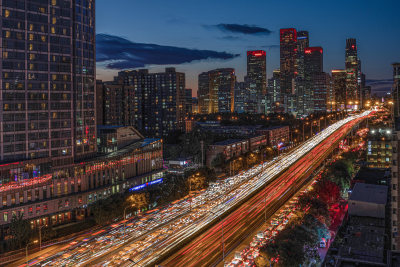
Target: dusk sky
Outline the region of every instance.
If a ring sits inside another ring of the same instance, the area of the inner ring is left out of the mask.
[[[246,51],[252,49],[262,49],[267,51],[267,74],[270,79],[273,70],[279,68],[279,28],[293,28],[310,31],[310,46],[322,46],[324,50],[324,71],[328,72],[332,69],[344,68],[344,59],[345,39],[350,37],[357,38],[359,56],[362,62],[362,70],[375,90],[390,89],[392,81],[392,69],[390,64],[400,60],[399,46],[400,42],[400,17],[398,13],[400,9],[400,1],[391,0],[377,1],[370,0],[302,1],[266,1],[204,0],[200,1],[190,0],[150,0],[146,1],[118,0],[98,0],[96,12],[97,20],[97,79],[110,80],[120,69],[149,68],[151,72],[163,71],[166,66],[174,66],[179,71],[186,73],[186,87],[197,90],[197,77],[200,72],[222,67],[235,67],[238,80],[242,81],[246,71]]]

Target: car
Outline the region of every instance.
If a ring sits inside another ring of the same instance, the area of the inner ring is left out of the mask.
[[[326,239],[324,238],[323,237],[319,243],[319,247],[322,248],[326,248],[327,243],[326,245]]]

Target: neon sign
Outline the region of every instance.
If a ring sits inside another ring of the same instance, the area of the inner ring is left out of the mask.
[[[129,192],[136,191],[140,190],[148,186],[156,184],[162,183],[163,179],[164,178],[161,178],[159,179],[136,186],[129,189]]]

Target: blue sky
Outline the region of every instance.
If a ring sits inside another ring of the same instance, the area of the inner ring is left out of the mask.
[[[197,89],[197,76],[201,72],[220,67],[234,67],[239,80],[243,80],[246,70],[246,51],[250,49],[262,49],[267,51],[267,73],[270,78],[274,69],[279,68],[279,29],[290,27],[310,32],[310,46],[322,46],[324,50],[324,71],[328,72],[332,69],[344,67],[344,50],[346,38],[352,37],[357,38],[359,53],[362,63],[362,69],[375,88],[390,88],[392,73],[390,64],[400,60],[399,46],[400,42],[400,17],[397,12],[400,8],[400,1],[388,0],[381,1],[363,0],[308,1],[244,0],[201,0],[169,0],[97,0],[97,33],[110,40],[118,39],[117,46],[113,48],[113,42],[103,43],[98,40],[98,60],[101,52],[101,59],[97,69],[99,79],[110,80],[120,68],[148,67],[151,71],[161,71],[167,66],[175,66],[178,70],[186,73],[187,87]],[[124,51],[125,47],[130,47],[129,51]]]

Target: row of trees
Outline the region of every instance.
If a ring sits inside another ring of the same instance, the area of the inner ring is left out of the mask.
[[[262,248],[262,252],[266,254],[270,258],[278,258],[281,266],[298,266],[306,262],[311,263],[319,261],[318,246],[319,241],[323,238],[329,238],[329,228],[333,214],[331,213],[332,207],[336,205],[340,202],[342,193],[348,189],[352,178],[354,174],[354,164],[360,154],[359,152],[346,152],[341,155],[341,159],[331,163],[324,171],[312,190],[300,196],[298,201],[299,209],[296,218],[288,224],[286,228],[277,235],[274,241]]]
[[[247,152],[244,154],[231,159],[227,160],[224,154],[220,153],[215,157],[211,163],[212,167],[220,170],[225,173],[238,173],[239,171],[248,169],[256,165],[261,163],[263,161],[271,159],[275,155],[277,155],[277,148],[272,148],[268,146],[263,146],[259,151],[253,152]]]
[[[150,187],[136,193],[126,192],[112,195],[105,199],[101,199],[94,203],[90,208],[92,214],[97,224],[104,225],[112,223],[114,219],[123,217],[123,214],[125,207],[127,212],[134,212],[150,206],[154,207],[156,206],[163,205],[184,197],[188,195],[190,190],[200,190],[207,187],[209,183],[216,180],[216,176],[214,171],[206,167],[203,167],[195,171],[191,171],[182,175],[167,175],[162,184]]]

